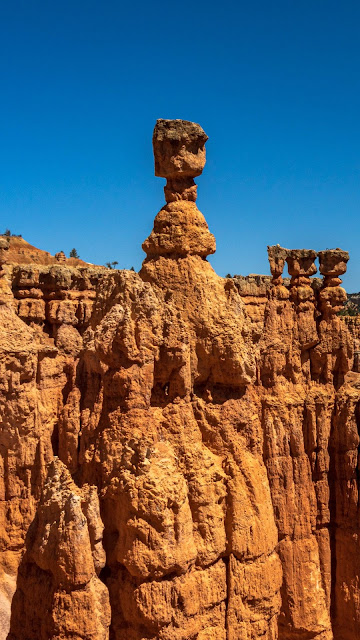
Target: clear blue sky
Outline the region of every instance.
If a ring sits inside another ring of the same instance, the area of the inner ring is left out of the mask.
[[[154,176],[151,137],[156,118],[181,118],[199,122],[208,134],[206,169],[198,181],[198,204],[217,240],[217,253],[210,260],[218,273],[268,273],[266,245],[279,243],[285,247],[322,249],[339,246],[350,251],[351,259],[344,282],[349,291],[360,291],[359,228],[360,192],[360,55],[359,46],[360,3],[354,0],[237,1],[127,2],[111,0],[4,0],[0,4],[1,89],[0,230],[7,228],[50,253],[75,247],[83,259],[99,264],[117,259],[120,267],[139,269],[144,256],[140,245],[152,228],[153,218],[163,203],[163,180]]]

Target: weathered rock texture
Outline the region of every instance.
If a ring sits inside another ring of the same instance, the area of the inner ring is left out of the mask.
[[[53,256],[48,252],[37,248],[30,244],[23,238],[20,236],[0,236],[0,238],[5,239],[9,244],[8,261],[14,264],[27,264],[50,265],[59,262],[65,263],[69,266],[85,266],[89,264],[78,258],[67,258],[62,250]]]
[[[155,173],[166,178],[166,203],[156,217],[153,230],[143,246],[147,256],[139,273],[68,267],[60,256],[56,265],[5,265],[0,274],[0,498],[0,598],[1,640],[277,640],[360,640],[359,463],[360,378],[353,367],[353,337],[337,314],[346,297],[338,282],[346,267],[348,255],[340,250],[319,252],[321,280],[314,278],[316,251],[268,248],[272,279],[218,277],[205,257],[215,251],[215,241],[196,205],[195,177],[204,169],[206,133],[192,122],[159,120],[154,130]],[[281,278],[286,261],[291,281]],[[6,247],[0,257],[4,264]]]

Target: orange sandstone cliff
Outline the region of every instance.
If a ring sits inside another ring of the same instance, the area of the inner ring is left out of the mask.
[[[219,278],[206,258],[215,251],[215,240],[197,206],[195,178],[204,170],[206,134],[199,125],[181,120],[158,120],[153,137],[156,175],[166,178],[165,204],[156,217],[153,230],[142,246],[147,256],[139,273],[60,263],[21,264],[8,258],[8,241],[0,238],[0,640],[332,640],[360,640],[360,546],[359,467],[360,375],[353,363],[354,337],[337,313],[346,299],[339,276],[345,272],[348,254],[340,250],[287,250],[277,246],[268,248],[272,280]],[[322,279],[314,278],[318,256]],[[291,279],[282,279],[285,262]]]

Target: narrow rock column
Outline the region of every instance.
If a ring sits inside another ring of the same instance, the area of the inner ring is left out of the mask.
[[[289,300],[289,289],[283,285],[283,276],[282,278],[285,262],[289,254],[289,250],[284,248],[279,245],[267,246],[268,258],[272,277],[270,293],[270,297],[280,300]]]
[[[215,238],[209,231],[205,219],[196,206],[197,187],[193,179],[202,173],[206,160],[205,143],[208,138],[201,126],[195,123],[183,120],[161,120],[157,121],[153,135],[153,145],[155,161],[155,175],[168,179],[164,191],[167,204],[156,216],[153,231],[143,244],[143,248],[149,260],[158,256],[175,257],[184,257],[188,255],[198,255],[204,257],[215,252]]]
[[[272,278],[272,285],[267,292],[268,300],[265,310],[261,352],[262,354],[260,370],[262,382],[266,387],[272,387],[285,376],[290,375],[294,380],[300,368],[299,358],[292,350],[294,323],[293,318],[294,314],[292,306],[289,300],[289,288],[284,286],[282,275],[286,259],[289,251],[279,245],[268,246],[268,256]]]
[[[326,381],[334,380],[334,385],[338,388],[332,422],[332,431],[329,446],[329,450],[332,467],[330,481],[332,513],[330,530],[332,546],[333,567],[331,600],[334,636],[336,640],[351,640],[359,637],[360,612],[358,591],[359,575],[359,442],[359,394],[357,381],[353,387],[351,383],[342,384],[346,374],[351,368],[354,341],[346,325],[338,315],[347,298],[346,292],[341,286],[340,276],[346,272],[349,253],[338,248],[319,252],[320,266],[320,273],[324,276],[322,288],[319,293],[319,304],[321,315],[319,330],[324,346],[322,352],[316,352],[318,368]]]
[[[267,248],[271,274],[272,274],[272,284],[276,286],[276,285],[280,285],[284,282],[282,276],[284,268],[285,262],[289,254],[289,250],[284,248],[279,245],[275,245],[273,246],[268,246]]]
[[[342,308],[347,298],[345,290],[339,286],[341,282],[339,276],[345,273],[349,254],[339,249],[319,251],[320,273],[324,276],[323,285],[319,293],[319,302],[320,320],[318,324],[319,344],[311,351],[312,369],[312,375],[315,380],[334,383],[336,387],[341,384],[346,373],[352,368],[353,356],[353,341],[345,325],[337,315]]]
[[[291,277],[290,288],[290,298],[294,305],[297,316],[298,335],[301,351],[304,352],[308,350],[318,342],[318,337],[315,316],[315,294],[311,284],[310,276],[312,276],[318,271],[315,262],[317,254],[314,250],[300,249],[290,251],[287,258],[288,270]],[[310,377],[310,367],[303,366],[304,373]],[[309,357],[305,357],[306,363],[310,364]]]
[[[359,373],[360,373],[360,340],[355,338],[354,343],[354,356],[353,371]]]
[[[9,239],[4,237],[0,237],[0,304],[5,304],[10,302],[13,300],[13,296],[11,288],[9,283],[6,278],[6,272],[4,268],[5,263],[6,265],[9,248]]]
[[[326,250],[319,252],[320,268],[320,272],[324,277],[322,289],[320,293],[320,309],[324,318],[328,318],[340,311],[346,301],[347,297],[345,290],[341,286],[342,281],[339,276],[343,275],[346,271],[349,258],[349,253],[338,248],[336,249]]]
[[[3,267],[7,260],[7,254],[9,250],[9,242],[8,238],[2,237],[0,237],[0,277],[3,277],[5,274]]]

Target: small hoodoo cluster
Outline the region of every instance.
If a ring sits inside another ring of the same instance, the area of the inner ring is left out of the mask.
[[[289,297],[294,302],[304,302],[308,300],[315,301],[315,291],[318,291],[318,306],[323,317],[337,313],[342,308],[347,298],[345,290],[340,286],[342,282],[339,276],[343,275],[346,271],[349,258],[349,253],[340,249],[328,249],[318,252],[306,249],[295,249],[289,250],[278,245],[268,246],[268,256],[272,278],[272,284],[284,288],[282,275],[286,261],[291,280],[289,292],[283,292],[285,297]],[[318,279],[312,282],[311,277],[317,273],[316,258],[319,258],[319,270],[323,278],[320,283]]]

